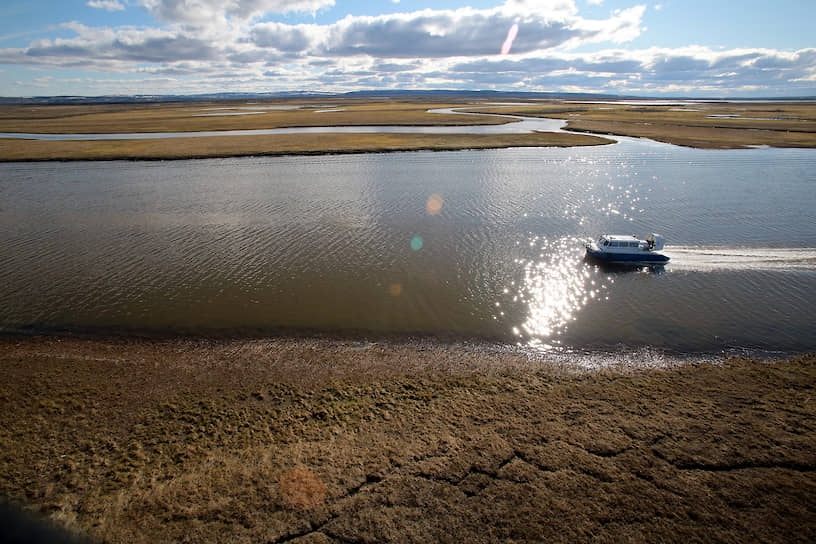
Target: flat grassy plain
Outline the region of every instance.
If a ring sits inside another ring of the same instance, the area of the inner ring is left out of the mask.
[[[384,343],[315,337],[225,340],[51,337],[0,337],[0,493],[90,539],[107,542],[290,542],[301,543],[403,542],[813,542],[816,538],[816,356],[805,356],[773,363],[734,359],[715,364],[688,362],[657,369],[620,367],[591,372],[528,358],[525,354],[482,346],[442,344],[425,341]]]
[[[787,102],[704,102],[669,104],[634,104],[628,101],[602,103],[580,102],[564,102],[506,108],[468,108],[470,112],[515,114],[527,116],[564,119],[568,121],[566,129],[571,131],[645,138],[688,147],[711,149],[736,149],[754,146],[816,148],[816,102],[795,101]]]
[[[44,106],[0,106],[0,132],[21,132],[54,134],[225,131],[321,126],[390,125],[417,126],[456,126],[502,124],[516,121],[508,117],[476,115],[452,115],[427,113],[427,109],[462,106],[462,103],[445,103],[390,101],[365,102],[346,100],[324,102],[265,102],[256,104],[236,102],[110,105]],[[278,155],[476,149],[529,146],[565,146],[609,144],[612,140],[588,135],[556,133],[512,134],[426,134],[404,133],[362,134],[325,133],[252,136],[227,136],[140,140],[87,141],[49,141],[0,139],[0,161],[57,160],[176,159],[260,155]],[[254,111],[262,113],[239,115],[219,115],[225,113],[245,113]]]
[[[275,101],[257,101],[180,102],[149,104],[0,106],[0,132],[69,133],[184,132],[322,126],[344,126],[367,125],[443,126],[504,124],[513,121],[505,117],[455,114],[451,115],[428,113],[429,109],[467,106],[468,102],[456,103],[413,102],[396,100],[364,101],[345,100]]]
[[[378,125],[431,126],[466,126],[515,122],[509,115],[567,119],[569,133],[497,134],[292,134],[288,135],[195,137],[167,140],[47,141],[0,139],[0,161],[53,160],[170,159],[260,155],[277,155],[471,149],[529,146],[570,146],[607,144],[613,140],[581,133],[591,133],[640,137],[689,147],[727,149],[755,146],[792,147],[816,147],[816,102],[744,103],[699,102],[674,105],[629,104],[625,102],[597,103],[551,101],[509,106],[478,106],[471,102],[424,102],[397,100],[334,100],[289,101],[173,103],[160,104],[0,106],[0,132],[52,133],[146,133],[246,130],[296,127]],[[489,117],[427,113],[430,108],[455,108],[494,115]],[[226,113],[240,113],[244,115],[219,115]]]

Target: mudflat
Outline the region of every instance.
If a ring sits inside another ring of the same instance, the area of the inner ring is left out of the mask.
[[[88,538],[110,542],[226,541],[235,542],[702,542],[813,542],[816,538],[816,356],[799,356],[776,362],[736,359],[701,362],[691,358],[654,365],[630,357],[601,369],[589,370],[497,346],[426,340],[388,341],[323,337],[284,337],[247,339],[20,337],[0,337],[0,493]]]

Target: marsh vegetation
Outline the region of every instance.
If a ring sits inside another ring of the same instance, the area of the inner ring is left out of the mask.
[[[529,359],[520,353],[422,342],[389,344],[328,339],[188,340],[30,338],[2,339],[0,492],[87,536],[108,542],[227,541],[286,542],[415,542],[598,541],[720,541],[809,542],[816,538],[816,471],[815,363],[813,356],[772,363],[733,359],[716,364],[684,364],[653,369],[622,366],[591,372]]]
[[[566,129],[571,131],[637,137],[690,147],[710,149],[733,149],[755,146],[816,148],[816,102],[680,102],[674,104],[622,101],[602,103],[581,102],[567,104],[557,103],[507,108],[482,108],[471,110],[486,113],[499,113],[562,119],[568,121]]]
[[[296,127],[369,126],[456,126],[505,124],[516,121],[511,115],[565,119],[569,133],[483,134],[336,133],[250,136],[228,135],[205,138],[182,138],[174,140],[48,141],[0,139],[0,160],[165,159],[254,155],[271,155],[473,149],[519,147],[599,145],[611,140],[577,133],[582,132],[640,137],[698,148],[739,148],[749,146],[816,147],[816,107],[812,102],[748,103],[684,103],[677,105],[617,102],[601,104],[554,101],[506,106],[475,105],[471,102],[423,102],[403,100],[355,100],[340,98],[308,101],[228,102],[150,104],[0,106],[0,132],[54,134],[109,134],[251,130]],[[428,113],[431,108],[462,108],[482,115]]]

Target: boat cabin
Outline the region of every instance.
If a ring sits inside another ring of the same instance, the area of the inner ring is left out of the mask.
[[[634,236],[616,235],[602,235],[597,242],[598,248],[604,251],[617,251],[623,249],[633,251],[647,249],[647,243]]]

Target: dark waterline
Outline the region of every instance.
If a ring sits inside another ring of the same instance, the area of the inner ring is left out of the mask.
[[[743,348],[789,352],[816,350],[816,334],[812,326],[816,292],[816,223],[814,219],[816,154],[813,150],[700,151],[646,142],[629,142],[605,148],[531,149],[313,157],[250,158],[163,162],[9,163],[0,166],[0,328],[70,328],[212,333],[285,330],[360,331],[376,334],[422,334],[479,338],[539,348],[602,349],[622,345],[688,351],[714,351]],[[665,235],[672,261],[661,271],[607,271],[583,262],[583,240],[602,232],[647,234],[653,230]]]

